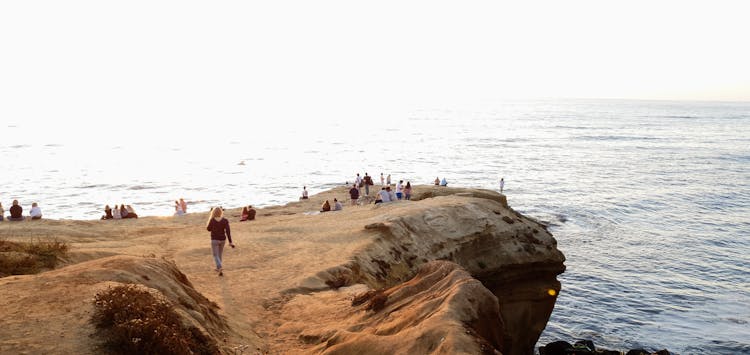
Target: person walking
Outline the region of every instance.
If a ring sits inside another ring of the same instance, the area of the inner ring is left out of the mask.
[[[383,174],[381,171],[380,178],[381,186],[384,187],[385,185],[385,179]]]
[[[388,173],[386,181],[388,187],[389,186],[391,185],[391,175],[389,174]]]
[[[355,183],[349,191],[352,204],[353,205],[357,205],[357,201],[359,197],[359,191],[357,188],[356,184]]]
[[[222,259],[223,251],[227,238],[231,247],[235,249],[231,236],[229,221],[223,217],[223,209],[220,207],[214,207],[211,211],[209,219],[207,223],[207,231],[211,232],[211,247],[212,253],[216,266],[216,270],[219,276],[223,276],[223,268]]]
[[[504,183],[504,179],[502,176],[501,179],[499,183],[500,192],[501,194],[503,193]]]

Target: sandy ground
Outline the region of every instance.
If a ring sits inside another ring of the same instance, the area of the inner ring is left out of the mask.
[[[403,215],[436,207],[463,204],[461,197],[351,206],[347,186],[341,186],[300,201],[258,210],[255,221],[240,222],[240,208],[226,210],[225,216],[230,222],[235,249],[226,247],[224,255],[224,276],[217,275],[211,255],[209,233],[205,228],[209,213],[190,211],[187,215],[176,217],[144,217],[137,219],[99,221],[49,220],[0,223],[0,237],[13,241],[37,239],[57,239],[70,243],[69,255],[57,269],[34,275],[11,276],[0,279],[0,353],[96,353],[100,342],[90,321],[93,310],[92,301],[95,293],[118,283],[141,283],[179,300],[189,294],[170,272],[172,264],[185,274],[194,288],[219,307],[219,314],[226,319],[227,329],[206,325],[203,316],[191,313],[193,321],[204,325],[218,340],[225,353],[294,353],[323,351],[314,344],[320,335],[306,339],[296,326],[298,315],[311,314],[334,325],[339,317],[352,317],[351,298],[369,288],[362,284],[316,293],[309,303],[325,305],[331,312],[306,309],[306,298],[311,292],[329,289],[318,275],[322,272],[345,265],[382,235],[377,225]],[[413,195],[421,197],[440,195],[465,195],[469,189],[451,189],[432,186],[415,186]],[[471,190],[473,194],[493,194],[488,214],[494,223],[500,219],[500,212],[513,216],[497,193]],[[343,203],[344,211],[318,213],[323,201],[335,198]],[[449,232],[457,229],[448,225]]]
[[[70,244],[70,255],[58,269],[36,275],[13,276],[0,279],[0,314],[2,318],[0,349],[3,353],[61,349],[50,338],[83,339],[83,343],[92,342],[89,335],[95,331],[88,323],[93,295],[108,284],[87,282],[86,275],[76,273],[90,261],[116,255],[165,258],[174,261],[199,292],[219,305],[222,314],[235,331],[235,337],[226,339],[228,346],[246,345],[257,351],[268,351],[267,339],[275,330],[276,324],[268,321],[279,308],[273,306],[284,302],[286,291],[307,283],[306,279],[320,271],[345,263],[350,255],[369,241],[374,232],[362,228],[373,216],[374,205],[351,206],[346,187],[342,186],[301,201],[258,210],[255,221],[239,222],[240,208],[226,210],[225,216],[230,222],[236,249],[226,248],[224,256],[224,277],[217,276],[210,251],[210,238],[205,226],[209,214],[192,212],[180,217],[144,217],[137,219],[100,221],[50,220],[0,223],[0,238],[15,241],[56,238]],[[343,211],[318,213],[323,200],[339,198],[345,206]],[[65,274],[66,283],[49,281],[52,273],[57,281]],[[380,207],[380,215],[387,215],[389,209]],[[42,327],[43,322],[53,323],[54,327]],[[48,303],[48,298],[60,301]],[[71,317],[69,312],[76,312],[77,316]]]

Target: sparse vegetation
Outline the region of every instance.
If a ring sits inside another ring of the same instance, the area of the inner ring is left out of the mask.
[[[208,337],[195,327],[183,325],[179,316],[169,302],[157,298],[150,292],[135,285],[124,285],[111,288],[97,294],[94,300],[95,311],[92,319],[97,328],[102,329],[106,344],[114,353],[132,354],[220,354],[218,347],[215,341]]]
[[[5,240],[0,240],[0,277],[12,275],[34,274],[47,269],[53,269],[66,254],[68,250],[68,245],[64,242],[54,239],[50,241],[36,240],[28,242],[13,242]]]

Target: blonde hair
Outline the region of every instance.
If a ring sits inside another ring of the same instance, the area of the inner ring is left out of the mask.
[[[223,215],[223,209],[220,207],[215,207],[211,210],[209,218],[207,222],[207,226],[210,224],[211,220],[212,219],[217,218],[221,218]]]

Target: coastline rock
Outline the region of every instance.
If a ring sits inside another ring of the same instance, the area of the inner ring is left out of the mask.
[[[564,271],[564,257],[545,227],[509,208],[503,195],[487,190],[424,186],[414,186],[413,201],[357,206],[346,205],[347,188],[343,186],[285,205],[261,209],[254,223],[239,223],[239,209],[226,209],[225,216],[230,219],[236,248],[224,250],[224,278],[216,275],[210,253],[209,238],[205,228],[208,213],[191,213],[179,218],[147,217],[124,221],[45,221],[14,224],[0,230],[0,237],[18,241],[29,236],[58,239],[71,245],[65,266],[39,274],[0,278],[0,314],[8,315],[0,322],[0,352],[60,350],[69,353],[92,353],[91,298],[103,287],[116,283],[137,283],[157,290],[178,305],[182,299],[196,309],[182,305],[185,322],[194,324],[216,339],[225,351],[272,353],[339,353],[339,349],[357,349],[364,353],[380,353],[391,346],[380,334],[391,332],[409,340],[398,344],[419,352],[426,349],[442,353],[477,353],[529,354],[548,319],[561,286],[555,277]],[[346,206],[343,211],[316,213],[322,201],[338,197]],[[374,297],[352,308],[352,299],[370,291]],[[37,331],[42,322],[53,324],[47,331]],[[47,345],[46,340],[58,337],[60,341]],[[216,313],[195,311],[207,307]]]

